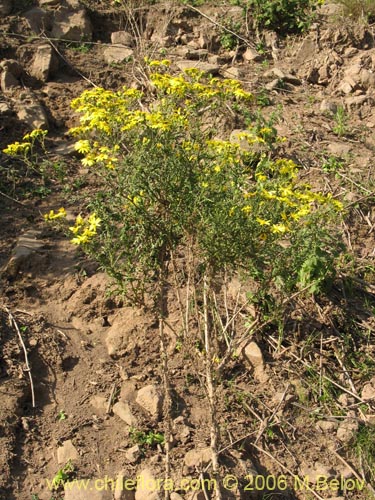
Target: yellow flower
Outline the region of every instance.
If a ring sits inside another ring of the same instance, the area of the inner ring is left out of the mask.
[[[280,223],[278,224],[274,224],[271,229],[272,233],[278,234],[282,234],[288,231],[290,229],[284,224]]]
[[[50,212],[44,215],[44,219],[47,221],[53,220],[66,217],[67,214],[65,208],[61,207],[56,214],[54,211],[55,210],[50,210]]]
[[[266,226],[265,225],[269,226],[272,223],[268,220],[266,220],[259,217],[256,217],[256,221],[262,226]]]

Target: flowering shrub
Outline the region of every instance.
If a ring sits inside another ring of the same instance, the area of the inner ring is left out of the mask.
[[[318,291],[324,282],[334,256],[330,248],[331,240],[324,228],[326,220],[343,207],[332,196],[316,192],[309,185],[298,181],[298,167],[292,160],[275,156],[280,141],[273,127],[255,123],[231,141],[220,128],[229,108],[235,109],[240,118],[242,111],[256,115],[254,97],[235,80],[208,77],[194,68],[176,76],[168,72],[169,61],[149,61],[153,100],[133,88],[124,88],[116,92],[98,88],[86,91],[72,102],[72,107],[80,116],[80,124],[69,131],[76,139],[75,148],[82,156],[82,163],[98,175],[102,188],[88,199],[87,208],[92,212],[85,220],[80,214],[70,231],[73,242],[95,257],[125,292],[138,299],[155,287],[155,281],[170,252],[179,247],[191,246],[203,266],[209,266],[217,272],[229,267],[246,269],[261,282],[278,284],[291,289],[299,283],[306,287],[311,279],[311,291]],[[34,131],[23,138],[27,142],[10,145],[4,152],[13,155],[31,153],[36,140],[44,141],[46,131]],[[45,219],[61,218],[64,214],[61,208],[58,213],[50,212]],[[315,270],[320,268],[319,279]]]
[[[332,196],[314,192],[309,184],[298,182],[298,166],[290,159],[274,158],[271,151],[279,140],[274,129],[254,127],[242,133],[232,142],[218,134],[218,121],[229,108],[254,107],[254,97],[242,88],[239,81],[206,77],[194,68],[174,77],[165,70],[167,61],[151,63],[160,70],[150,74],[155,99],[150,104],[141,91],[127,88],[115,92],[97,88],[86,91],[71,104],[81,116],[80,125],[69,131],[77,140],[75,148],[83,155],[82,164],[95,170],[102,181],[103,189],[89,202],[93,215],[100,223],[95,228],[76,226],[74,242],[82,244],[124,288],[136,284],[143,289],[152,287],[160,266],[160,255],[193,241],[201,260],[218,269],[224,266],[243,265],[257,273],[266,271],[267,261],[277,255],[283,260],[283,248],[278,244],[281,238],[293,242],[301,229],[313,238],[316,228],[309,232],[309,226],[317,215],[322,219],[342,207]],[[298,280],[297,268],[293,276]]]

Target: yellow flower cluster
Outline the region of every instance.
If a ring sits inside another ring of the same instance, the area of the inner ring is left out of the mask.
[[[75,235],[71,240],[71,243],[78,245],[82,245],[88,243],[97,234],[97,230],[102,220],[93,213],[87,219],[83,219],[81,215],[78,215],[75,222],[75,225],[69,228],[71,232]]]
[[[27,156],[30,152],[34,144],[38,139],[43,145],[44,139],[48,132],[47,130],[39,129],[35,129],[29,133],[28,133],[23,136],[23,142],[21,143],[17,141],[12,144],[8,145],[7,148],[3,149],[3,153],[7,154],[11,156]]]
[[[65,218],[67,214],[65,208],[61,207],[56,213],[54,210],[50,210],[50,212],[44,215],[44,219],[47,221],[50,221],[58,219]]]

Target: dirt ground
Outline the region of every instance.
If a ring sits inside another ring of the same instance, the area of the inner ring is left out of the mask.
[[[48,182],[5,154],[0,153],[0,266],[1,270],[0,335],[0,500],[25,500],[134,498],[134,492],[91,491],[72,494],[61,486],[51,492],[51,481],[63,470],[69,480],[135,478],[142,472],[156,478],[164,478],[164,448],[159,442],[145,443],[144,435],[165,432],[159,409],[147,407],[160,404],[156,393],[142,408],[139,393],[146,387],[158,392],[163,379],[157,327],[150,313],[127,304],[120,297],[107,294],[111,280],[61,234],[46,224],[42,214],[64,205],[73,215],[86,189],[91,189],[90,176],[71,149],[72,140],[65,132],[78,121],[69,106],[71,100],[93,84],[112,89],[143,83],[141,58],[163,55],[174,62],[188,58],[217,65],[222,76],[232,72],[258,99],[266,116],[279,116],[275,126],[286,139],[283,152],[301,165],[301,178],[342,200],[347,206],[341,227],[347,261],[329,297],[296,299],[286,316],[282,338],[273,323],[253,337],[264,357],[263,376],[259,378],[243,360],[231,362],[221,382],[217,412],[221,435],[220,472],[226,485],[222,498],[281,499],[371,499],[375,488],[375,318],[375,193],[375,109],[375,84],[369,77],[375,69],[375,43],[373,27],[347,23],[330,13],[327,5],[314,26],[305,35],[275,39],[273,34],[264,34],[261,60],[246,59],[243,39],[229,50],[220,46],[221,28],[211,21],[240,15],[233,6],[202,6],[201,12],[173,5],[137,10],[133,20],[104,2],[84,2],[93,26],[93,44],[55,42],[61,54],[59,69],[44,83],[30,76],[31,61],[39,41],[26,22],[25,14],[32,6],[19,3],[12,13],[0,20],[0,60],[16,59],[24,69],[21,87],[0,94],[0,103],[8,103],[10,112],[0,114],[0,148],[20,138],[31,128],[12,111],[29,88],[47,111],[50,131],[47,143],[54,165],[63,165]],[[178,486],[183,478],[198,480],[210,474],[207,447],[210,441],[210,418],[201,374],[196,370],[193,355],[175,349],[176,339],[171,332],[181,324],[176,308],[169,309],[170,367],[173,383],[171,477]],[[109,65],[103,58],[103,49],[110,43],[112,31],[134,31],[135,21],[138,31],[132,59]],[[189,492],[177,486],[174,500],[211,498],[211,492],[194,492],[191,482]],[[154,491],[145,493],[137,489],[135,500],[162,498]],[[254,32],[240,28],[241,37],[259,46]],[[331,111],[342,105],[343,115]],[[210,42],[202,43],[203,32]],[[30,371],[25,364],[26,349]],[[346,94],[345,82],[352,87]]]

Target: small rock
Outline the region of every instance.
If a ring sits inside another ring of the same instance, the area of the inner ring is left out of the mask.
[[[122,383],[121,387],[120,396],[120,400],[126,402],[135,402],[137,393],[136,384],[134,380],[126,380]]]
[[[108,402],[106,398],[102,396],[93,396],[90,401],[90,403],[96,411],[97,410],[100,414],[104,414],[105,413],[107,408]]]
[[[163,394],[157,386],[153,385],[148,385],[139,390],[136,399],[137,404],[149,413],[153,418],[160,419],[162,413],[163,405]]]
[[[80,478],[79,480],[71,482],[64,483],[64,500],[112,500],[112,494],[110,488],[104,489],[99,489],[95,479],[90,480]],[[83,484],[85,486],[83,489]]]
[[[105,60],[107,64],[117,63],[121,63],[133,56],[134,53],[133,50],[125,46],[110,46],[103,51],[103,55]]]
[[[345,98],[345,102],[346,106],[350,109],[362,107],[361,106],[366,103],[373,106],[374,100],[372,97],[365,95],[359,95],[357,96],[353,96],[347,97]]]
[[[77,450],[73,444],[71,440],[67,440],[57,450],[57,460],[58,464],[65,464],[70,460],[77,460],[79,459],[79,455]]]
[[[56,38],[74,41],[87,41],[92,39],[92,26],[85,10],[81,9],[76,11],[68,11],[64,9],[56,13],[54,23],[51,34],[53,38]]]
[[[250,62],[258,62],[262,61],[263,57],[254,49],[250,47],[249,46],[242,56],[245,61]]]
[[[308,482],[311,484],[316,484],[322,476],[327,480],[335,476],[335,471],[330,467],[320,463],[316,461],[313,467],[311,467],[306,465],[302,467],[302,476],[307,478]]]
[[[236,67],[230,67],[225,69],[222,71],[222,75],[226,78],[239,80],[244,77],[243,72],[240,68]]]
[[[32,259],[31,256],[36,252],[44,247],[44,242],[38,239],[42,233],[36,230],[29,230],[19,237],[15,248],[12,253],[12,255],[2,271],[7,275],[14,278],[20,270],[25,263],[29,264]]]
[[[0,64],[0,69],[8,71],[17,79],[21,77],[23,73],[23,69],[21,65],[17,60],[11,59],[5,59],[7,60],[3,60]]]
[[[359,427],[358,421],[353,419],[345,419],[340,425],[337,431],[337,437],[342,443],[346,444],[350,442],[357,432]]]
[[[182,71],[195,68],[204,73],[208,74],[215,75],[219,73],[220,68],[218,65],[214,65],[206,62],[198,61],[184,60],[180,60],[182,61],[177,61],[176,64],[181,71]]]
[[[139,446],[140,445],[135,445],[127,450],[125,454],[125,460],[129,463],[134,464],[138,461],[141,456],[141,450]]]
[[[34,7],[23,14],[30,28],[34,33],[38,34],[48,32],[51,28],[51,17],[50,13],[43,9],[39,7]]]
[[[321,102],[320,107],[320,111],[323,113],[329,113],[334,114],[336,113],[338,108],[336,104],[332,102],[325,99]]]
[[[6,16],[11,13],[12,9],[12,0],[1,0],[0,3],[0,15]]]
[[[351,145],[346,143],[334,142],[330,143],[329,143],[327,148],[330,153],[336,156],[341,157],[347,155],[351,150]]]
[[[53,74],[57,69],[58,65],[58,61],[55,53],[52,47],[48,44],[41,44],[37,49],[32,66],[30,70],[31,75],[40,80],[44,82],[48,80],[49,76]]]
[[[315,60],[318,52],[319,51],[316,40],[311,38],[306,37],[301,44],[298,51],[296,55],[295,63],[295,67],[298,67],[302,65],[311,60]]]
[[[183,500],[183,497],[177,493],[176,492],[172,492],[170,496],[170,500]]]
[[[258,367],[259,366],[264,366],[264,360],[263,355],[259,347],[256,343],[256,342],[253,341],[248,344],[247,344],[243,350],[243,354],[246,360],[251,364],[254,369]]]
[[[196,491],[192,493],[187,497],[187,500],[206,500],[206,498],[203,492],[201,491]]]
[[[187,452],[184,458],[184,462],[187,467],[191,467],[200,466],[204,467],[208,465],[212,458],[212,453],[210,447],[203,448],[196,448],[191,450]]]
[[[323,432],[331,432],[335,431],[338,427],[338,423],[334,421],[324,420],[319,420],[316,424],[317,429]]]
[[[370,400],[375,399],[375,377],[373,377],[369,382],[365,384],[362,390],[361,396],[363,400]]]
[[[135,496],[135,500],[161,500],[162,496],[161,492],[157,490],[157,480],[154,475],[152,470],[148,468],[144,468],[137,476],[139,476],[139,486],[136,491]]]
[[[128,403],[120,401],[120,402],[115,403],[113,407],[113,413],[123,420],[125,422],[130,426],[136,426],[137,424],[137,420],[133,413],[132,412],[130,407]]]
[[[19,102],[17,104],[17,115],[19,120],[24,122],[32,129],[48,129],[48,121],[46,113],[42,105],[30,94],[28,93],[23,95]]]
[[[15,88],[20,87],[20,83],[11,72],[6,70],[1,73],[1,77],[0,84],[1,90],[5,93],[10,91]]]
[[[111,35],[111,40],[112,44],[118,44],[122,46],[131,47],[133,46],[134,40],[133,35],[130,33],[126,31],[116,31],[118,32],[113,32]]]
[[[119,473],[116,480],[116,484],[114,494],[114,500],[135,500],[135,484],[133,487],[132,479],[129,480],[129,474],[124,470]]]

